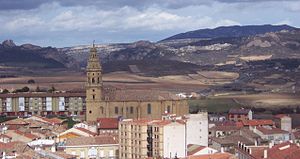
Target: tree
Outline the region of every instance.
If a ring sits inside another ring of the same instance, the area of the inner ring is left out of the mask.
[[[40,90],[39,86],[37,86],[35,91],[37,92],[41,92],[41,88]]]
[[[10,92],[6,89],[5,89],[0,93],[5,94],[9,93]]]
[[[48,91],[48,92],[52,92],[51,93],[56,91],[55,87],[53,85]]]
[[[29,92],[30,91],[29,87],[26,86],[24,87],[19,91],[22,92]]]
[[[29,84],[34,84],[36,82],[32,79],[31,79],[26,82]]]

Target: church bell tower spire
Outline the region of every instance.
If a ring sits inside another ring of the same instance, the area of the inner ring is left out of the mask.
[[[91,49],[90,48],[90,53],[87,64],[86,73],[87,78],[86,81],[86,120],[89,121],[96,121],[97,118],[99,114],[98,113],[102,99],[102,91],[103,87],[102,78],[102,69],[99,58],[97,54],[97,50],[93,41],[93,45]]]

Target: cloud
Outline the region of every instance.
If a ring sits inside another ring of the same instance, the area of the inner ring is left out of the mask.
[[[267,23],[276,24],[279,22],[300,25],[297,20],[299,16],[295,1],[283,1],[253,0],[151,0],[87,0],[83,1],[65,0],[28,0],[24,1],[20,0],[0,0],[0,41],[10,37],[18,42],[34,42],[40,45],[47,45],[64,46],[81,44],[93,41],[90,39],[95,39],[99,42],[128,42],[142,39],[156,41],[178,33],[204,28],[211,28],[228,25],[263,24]],[[29,4],[23,5],[25,2]]]
[[[0,10],[28,10],[37,8],[44,4],[47,4],[55,2],[58,3],[62,6],[72,7],[75,6],[92,6],[103,9],[107,9],[120,8],[127,6],[139,9],[146,9],[152,6],[159,6],[164,8],[175,9],[198,5],[210,5],[215,2],[228,3],[242,3],[246,2],[249,3],[272,2],[274,2],[299,1],[297,0],[25,0],[0,0]]]

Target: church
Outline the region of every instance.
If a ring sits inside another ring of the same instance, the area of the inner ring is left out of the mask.
[[[98,56],[96,47],[94,45],[90,50],[90,54],[88,60],[86,71],[86,76],[87,76],[85,88],[86,88],[86,121],[97,121],[97,118],[113,118],[120,117],[124,118],[141,119],[161,119],[162,115],[166,113],[181,115],[188,114],[189,110],[188,104],[186,100],[179,97],[174,94],[165,91],[149,90],[125,90],[114,88],[103,87],[102,74],[102,67]]]

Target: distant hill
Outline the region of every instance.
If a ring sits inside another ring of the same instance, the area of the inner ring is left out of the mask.
[[[56,48],[48,47],[45,48],[38,46],[30,44],[26,44],[19,46],[15,45],[13,41],[11,40],[4,40],[0,46],[0,65],[5,66],[16,67],[37,68],[63,68],[74,67],[74,61],[72,57],[69,57],[59,52]]]
[[[295,30],[296,28],[286,25],[250,25],[248,26],[225,26],[219,27],[212,29],[201,29],[184,33],[177,34],[175,35],[162,40],[163,41],[171,40],[186,39],[210,39],[215,38],[234,37],[242,37],[251,36],[259,34],[264,34],[268,32],[275,32],[283,30],[289,30],[287,31]]]

